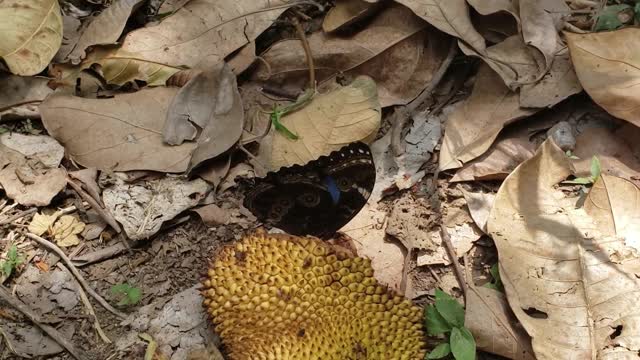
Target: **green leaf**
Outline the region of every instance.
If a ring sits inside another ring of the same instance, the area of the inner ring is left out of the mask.
[[[447,322],[447,323],[453,327],[460,327],[464,326],[464,309],[462,305],[455,299],[448,294],[439,289],[436,289],[435,294],[435,306],[438,312]]]
[[[496,263],[490,268],[490,273],[492,277],[493,278],[491,282],[484,285],[484,287],[490,288],[504,293],[504,289],[503,284],[500,277],[499,269],[499,265],[500,264]]]
[[[6,261],[2,262],[2,271],[5,276],[6,277],[8,278],[11,274],[13,270],[13,266],[9,261]]]
[[[142,296],[142,293],[140,289],[131,285],[127,283],[118,284],[111,287],[111,292],[116,295],[122,297],[118,303],[119,306],[133,305],[139,302]]]
[[[0,127],[0,134],[2,134],[10,131],[7,127],[1,126]]]
[[[434,305],[428,305],[425,309],[425,318],[426,326],[428,334],[432,336],[442,334],[451,331],[451,326],[440,314]]]
[[[640,23],[640,0],[636,0],[636,3],[634,8],[634,12],[635,12],[634,16],[636,23]]]
[[[448,343],[442,343],[438,345],[426,356],[426,359],[440,359],[450,354],[451,352],[450,344]]]
[[[623,4],[617,4],[619,5],[606,6],[600,13],[597,18],[596,25],[594,29],[595,31],[612,30],[619,28],[623,25],[618,15],[619,13],[628,9],[632,9],[631,5]]]
[[[598,179],[601,173],[601,165],[599,159],[595,156],[593,156],[591,160],[591,167],[590,172],[591,170],[591,176],[594,182]]]
[[[476,353],[476,344],[472,334],[466,327],[462,327],[460,328],[453,328],[450,338],[450,342],[451,350],[456,360],[474,360]]]
[[[562,183],[569,184],[586,185],[591,184],[594,182],[593,178],[589,177],[579,177],[572,180],[565,181]]]

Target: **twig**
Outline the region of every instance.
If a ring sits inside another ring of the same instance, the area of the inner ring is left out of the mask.
[[[18,299],[11,295],[11,294],[4,286],[0,286],[0,299],[9,304],[26,316],[32,322],[36,325],[71,354],[75,359],[82,360],[89,359],[87,355],[82,351],[74,346],[74,345],[52,326],[42,323],[37,315],[28,306]]]
[[[295,28],[304,50],[307,64],[309,73],[309,88],[312,88],[315,92],[316,86],[315,69],[311,50],[304,30],[298,19],[295,17],[291,20]]]
[[[404,107],[397,107],[394,116],[394,121],[392,126],[391,147],[395,157],[402,155],[404,152],[404,145],[401,140],[404,127],[410,115],[414,113],[419,105],[423,103],[427,98],[431,96],[433,91],[442,79],[453,60],[458,50],[457,40],[453,37],[447,55],[436,72],[433,75],[430,82],[418,96]]]
[[[564,29],[570,32],[581,34],[589,33],[587,31],[583,30],[572,24],[568,22],[565,22],[564,27]]]
[[[402,276],[400,284],[400,293],[404,296],[406,297],[406,292],[407,284],[408,280],[409,266],[411,262],[414,250],[414,248],[407,248],[407,253],[404,260]]]
[[[441,237],[444,243],[446,251],[453,266],[455,275],[466,299],[467,293],[467,284],[464,276],[464,272],[460,265],[458,261],[458,257],[456,253],[450,237],[445,227],[441,224],[440,231]]]
[[[104,260],[124,252],[129,248],[123,243],[120,242],[105,248],[86,254],[77,257],[73,257],[71,261],[76,267],[80,267],[84,266]]]
[[[82,301],[86,307],[89,314],[93,319],[93,325],[97,332],[104,342],[108,344],[112,343],[110,339],[106,335],[103,331],[100,324],[93,307],[90,302],[85,292],[82,288],[82,286],[79,286],[79,294]],[[58,262],[57,266],[63,271],[70,275],[71,275],[69,269],[62,264]]]
[[[6,219],[2,220],[0,220],[0,226],[8,224],[23,217],[33,213],[37,212],[38,209],[34,207],[20,212]]]
[[[117,233],[121,233],[121,228],[115,220],[105,209],[101,207],[93,197],[83,190],[81,186],[76,183],[71,178],[67,178],[67,183],[88,203],[108,225],[110,225]]]
[[[77,279],[84,289],[90,295],[108,311],[117,316],[124,319],[127,316],[114,308],[103,298],[91,288],[77,269],[63,251],[59,247],[45,239],[41,238],[41,237],[31,233],[26,233],[26,236],[44,246],[50,250],[56,253],[56,255],[62,259],[72,273]]]

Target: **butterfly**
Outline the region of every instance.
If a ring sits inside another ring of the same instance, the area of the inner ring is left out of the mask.
[[[371,151],[367,145],[361,142],[355,142],[327,155],[311,161],[304,165],[296,165],[282,168],[276,172],[271,172],[262,178],[256,178],[245,194],[243,205],[253,213],[261,222],[283,230],[292,235],[310,235],[322,238],[330,237],[353,218],[367,202],[375,183],[376,173]]]

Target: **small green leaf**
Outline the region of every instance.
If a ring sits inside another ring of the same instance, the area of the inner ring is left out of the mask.
[[[598,179],[601,173],[601,165],[599,159],[595,156],[593,156],[591,160],[591,167],[590,172],[591,170],[591,176],[594,182]]]
[[[450,354],[451,352],[450,344],[448,343],[442,343],[438,345],[426,356],[426,359],[440,359]]]
[[[451,331],[451,326],[440,314],[434,305],[428,305],[425,309],[425,318],[426,326],[428,334],[433,336],[445,333]]]
[[[2,271],[5,276],[6,277],[8,278],[11,274],[13,270],[13,266],[9,261],[6,261],[2,262]]]
[[[573,154],[571,150],[567,150],[565,153],[565,155],[571,159],[576,160],[580,159],[580,158]]]
[[[484,285],[484,287],[490,288],[504,293],[504,289],[503,284],[500,277],[499,268],[499,264],[497,263],[490,268],[490,273],[492,277],[493,278],[491,282]]]
[[[118,284],[111,287],[111,292],[121,298],[117,305],[121,306],[132,305],[137,303],[141,300],[142,294],[140,289],[131,285],[127,283]]]
[[[2,134],[10,131],[7,127],[1,126],[0,127],[0,134]]]
[[[456,300],[448,294],[439,289],[436,289],[435,294],[435,306],[440,315],[453,327],[460,327],[464,326],[464,309],[462,305]]]
[[[595,31],[612,30],[616,29],[622,26],[623,24],[619,17],[619,13],[626,11],[630,11],[627,9],[632,9],[631,5],[623,4],[616,5],[606,6],[600,13],[597,18],[596,24],[594,29]]]
[[[572,180],[568,180],[563,182],[563,183],[568,184],[585,185],[588,185],[594,183],[593,178],[589,177],[579,177]]]
[[[450,338],[450,342],[451,350],[456,360],[474,360],[476,353],[476,344],[472,334],[466,327],[462,327],[460,328],[453,328]]]
[[[636,3],[634,9],[635,14],[634,16],[636,23],[640,23],[640,1],[636,0]]]

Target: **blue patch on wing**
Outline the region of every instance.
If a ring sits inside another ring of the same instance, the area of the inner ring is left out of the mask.
[[[333,177],[329,176],[326,176],[323,181],[332,199],[332,201],[334,205],[338,203],[340,199],[340,190],[339,190],[336,182]]]

